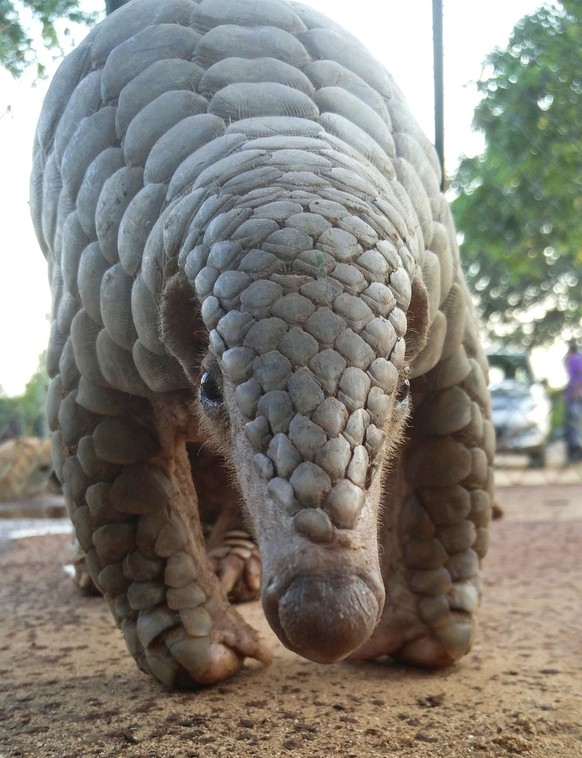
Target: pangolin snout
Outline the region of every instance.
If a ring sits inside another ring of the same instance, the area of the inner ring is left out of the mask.
[[[379,589],[375,591],[359,576],[297,576],[280,595],[277,591],[275,583],[267,583],[263,595],[263,606],[269,623],[285,646],[303,657],[319,663],[333,663],[345,658],[369,639],[379,619],[383,605],[383,592]]]

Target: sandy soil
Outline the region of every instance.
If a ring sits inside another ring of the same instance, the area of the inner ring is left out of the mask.
[[[110,758],[173,758],[310,756],[413,756],[446,758],[526,755],[553,758],[582,756],[582,484],[501,487],[498,492],[506,518],[493,524],[492,547],[486,563],[485,592],[477,643],[471,655],[448,671],[429,672],[387,664],[321,666],[302,660],[282,648],[268,630],[255,603],[242,610],[273,641],[275,660],[271,668],[250,667],[226,684],[192,693],[168,692],[139,672],[132,662],[102,600],[79,597],[62,567],[69,539],[62,535],[22,539],[0,544],[0,758]]]

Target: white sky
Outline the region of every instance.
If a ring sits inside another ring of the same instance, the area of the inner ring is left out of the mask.
[[[34,129],[47,83],[32,86],[29,76],[17,82],[0,69],[0,165],[3,169],[3,180],[0,184],[0,202],[2,229],[0,256],[0,387],[9,395],[19,395],[38,366],[38,358],[48,339],[48,317],[50,302],[45,264],[36,242],[28,212],[28,186]],[[481,148],[481,141],[471,130],[471,120],[477,100],[475,87],[470,84],[480,77],[484,57],[496,46],[504,46],[516,22],[525,15],[533,13],[541,4],[541,0],[489,0],[485,3],[474,0],[443,0],[444,11],[445,89],[445,153],[449,173],[454,170],[459,154],[476,154]],[[396,78],[420,124],[432,140],[433,133],[432,0],[395,1],[361,0],[303,0],[342,24],[363,41]],[[2,116],[8,103],[13,111]]]

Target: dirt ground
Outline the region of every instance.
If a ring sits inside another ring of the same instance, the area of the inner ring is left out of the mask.
[[[223,685],[190,693],[167,691],[138,671],[130,658],[102,600],[80,597],[63,569],[70,539],[64,534],[1,542],[0,548],[0,757],[43,758],[183,758],[307,756],[412,756],[448,758],[524,755],[543,758],[582,757],[582,484],[541,481],[537,486],[515,486],[508,477],[497,492],[506,516],[492,525],[492,545],[485,567],[485,590],[477,642],[471,654],[450,670],[430,672],[387,663],[323,666],[304,661],[282,648],[268,629],[256,603],[242,609],[273,643],[276,657],[271,668],[249,667]]]

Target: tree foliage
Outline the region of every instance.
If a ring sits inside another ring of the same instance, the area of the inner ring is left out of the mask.
[[[463,240],[462,248],[467,273],[491,337],[527,346],[547,343],[566,330],[578,336],[582,314],[580,283],[582,270],[582,0],[565,0],[544,7],[517,23],[507,49],[496,49],[487,57],[487,73],[478,84],[482,99],[474,114],[474,127],[484,133],[486,147],[480,156],[463,159],[451,183],[458,196],[453,203],[454,216]]]
[[[21,396],[11,397],[5,396],[0,387],[0,441],[10,438],[25,435],[44,437],[48,432],[45,410],[49,380],[45,367],[45,354],[40,358],[39,367],[27,384],[24,392]]]
[[[82,10],[79,0],[0,0],[0,65],[17,77],[30,65],[35,65],[40,76],[45,70],[39,58],[37,49],[39,45],[62,54],[61,40],[69,35],[73,24],[93,24],[98,14]]]

